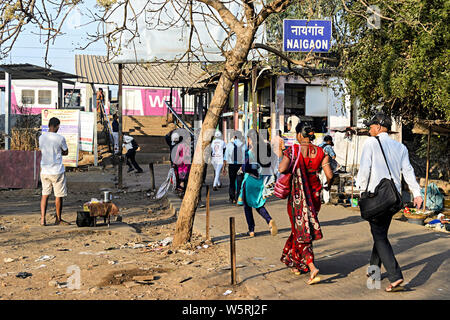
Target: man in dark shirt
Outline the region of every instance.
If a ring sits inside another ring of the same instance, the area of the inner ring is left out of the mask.
[[[114,141],[114,152],[115,154],[119,153],[119,125],[117,113],[113,115],[112,128],[113,132],[112,133]]]

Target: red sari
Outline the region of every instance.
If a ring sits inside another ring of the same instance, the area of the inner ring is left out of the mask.
[[[309,154],[316,152],[315,158],[304,158],[300,151],[300,145],[294,145],[294,153],[292,151],[292,147],[285,150],[284,155],[291,159],[293,164],[299,155],[300,158],[292,180],[291,193],[288,200],[287,209],[291,224],[291,233],[286,243],[281,257],[281,261],[291,268],[296,268],[302,272],[309,272],[308,264],[314,261],[314,255],[312,247],[312,241],[321,239],[323,237],[317,216],[321,205],[320,194],[322,187],[320,180],[318,176],[318,171],[325,156],[323,149],[310,144],[308,146],[309,150]],[[294,159],[291,158],[293,153]]]

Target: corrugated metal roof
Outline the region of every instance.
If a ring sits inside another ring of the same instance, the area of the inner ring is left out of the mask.
[[[38,66],[27,63],[22,64],[4,64],[0,65],[0,78],[3,79],[5,78],[5,72],[10,73],[13,80],[26,79],[44,79],[52,81],[59,81],[67,83],[73,84],[73,81],[69,81],[66,79],[75,79],[80,75],[75,75],[61,71],[56,70]]]
[[[145,64],[125,64],[123,75],[123,86],[131,86],[175,88],[199,88],[204,86],[200,81],[209,77],[208,73],[201,69],[198,64],[179,64],[177,65],[165,63],[149,63]],[[108,63],[106,56],[84,55],[75,55],[75,67],[76,73],[79,78],[78,81],[84,83],[89,83],[113,85],[118,85],[118,64]]]

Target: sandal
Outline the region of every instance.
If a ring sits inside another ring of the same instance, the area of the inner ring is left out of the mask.
[[[311,276],[307,282],[308,285],[312,285],[320,282],[321,280],[321,278],[317,276],[319,272],[318,268],[316,273],[311,275]]]
[[[402,286],[399,285],[404,282],[403,281],[403,279],[400,283],[395,286],[394,287],[391,283],[385,290],[387,292],[398,292],[403,291],[406,289]]]
[[[269,223],[271,235],[274,236],[276,236],[278,232],[278,231],[275,221],[272,219]]]
[[[61,219],[62,220],[56,221],[55,220],[55,225],[60,225],[60,224],[68,226],[66,225],[70,225],[70,223]]]
[[[301,275],[301,273],[298,269],[294,268],[289,269],[292,270],[290,271],[296,275]]]

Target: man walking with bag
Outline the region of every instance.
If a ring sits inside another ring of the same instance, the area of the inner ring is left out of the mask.
[[[421,207],[423,201],[420,192],[420,187],[416,180],[413,167],[411,166],[407,148],[402,144],[390,138],[387,133],[391,126],[391,119],[379,111],[370,121],[365,123],[370,128],[369,133],[371,137],[365,142],[362,152],[359,171],[356,179],[356,183],[360,190],[366,190],[373,193],[383,178],[392,179],[398,192],[401,194],[401,174],[408,185],[414,196],[414,204],[417,208]],[[387,237],[389,228],[392,218],[392,210],[386,210],[386,212],[369,221],[374,244],[370,261],[370,265],[379,267],[383,264],[388,274],[390,284],[385,290],[388,292],[395,292],[405,289],[400,285],[404,282],[401,269],[396,259],[391,245]]]

